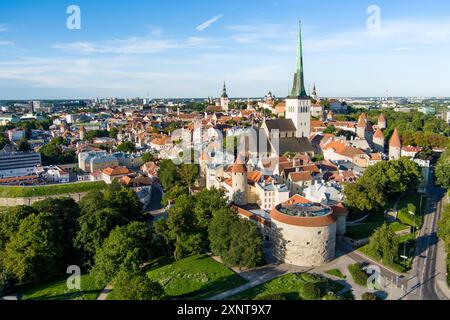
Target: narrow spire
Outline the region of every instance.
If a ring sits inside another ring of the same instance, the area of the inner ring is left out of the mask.
[[[222,97],[223,98],[228,98],[226,87],[226,84],[224,80],[223,90]]]
[[[303,63],[302,40],[301,25],[301,21],[299,21],[299,34],[297,51],[297,55],[296,70],[294,78],[293,88],[289,98],[300,98],[304,99],[308,98],[308,96],[305,89],[304,78]]]

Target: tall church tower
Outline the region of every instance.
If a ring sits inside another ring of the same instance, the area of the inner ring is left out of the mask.
[[[301,21],[299,24],[299,35],[297,53],[296,71],[294,77],[293,88],[289,96],[286,101],[286,119],[291,119],[296,127],[296,137],[300,138],[304,137],[309,138],[311,131],[311,101],[305,90],[304,78],[302,44],[301,27]]]
[[[226,83],[224,81],[223,91],[222,95],[220,99],[220,103],[222,108],[224,111],[228,111],[229,109],[229,99],[227,93],[226,87]]]

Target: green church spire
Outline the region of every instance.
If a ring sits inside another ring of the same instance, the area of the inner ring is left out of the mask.
[[[228,98],[226,87],[226,83],[224,82],[223,88],[223,92],[221,97],[224,98]]]
[[[296,71],[294,77],[293,88],[289,97],[294,99],[299,98],[304,99],[308,98],[305,88],[304,79],[303,62],[302,41],[301,26],[301,22],[299,22],[299,35],[297,52],[297,56]]]

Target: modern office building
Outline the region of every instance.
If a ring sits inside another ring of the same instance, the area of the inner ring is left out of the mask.
[[[37,167],[41,165],[41,156],[39,153],[31,152],[7,152],[3,150],[0,153],[0,178],[6,178],[26,176],[34,175]]]

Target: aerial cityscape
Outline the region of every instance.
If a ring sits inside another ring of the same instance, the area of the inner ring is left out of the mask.
[[[417,1],[379,1],[378,5],[361,1],[338,1],[343,8],[325,1],[268,1],[263,9],[257,0],[239,4],[200,1],[192,5],[173,0],[171,4],[145,1],[113,2],[102,9],[99,1],[42,1],[41,8],[24,0],[0,3],[0,301],[6,304],[14,300],[81,300],[224,301],[339,300],[343,303],[360,300],[450,300],[450,92],[448,86],[448,55],[440,56],[450,44],[449,6],[445,1],[436,1],[432,9]],[[177,314],[209,317],[215,310],[185,305]],[[147,36],[133,36],[141,26]],[[258,312],[249,308],[240,315]],[[144,20],[146,10],[153,12]]]

